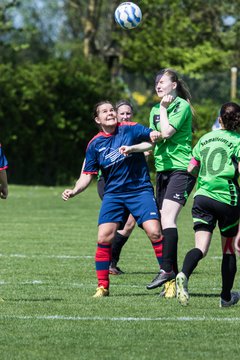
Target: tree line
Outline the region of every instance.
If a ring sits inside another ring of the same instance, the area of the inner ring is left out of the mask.
[[[233,0],[230,5],[221,0],[209,1],[174,0],[170,2],[164,0],[136,1],[143,11],[143,22],[136,30],[126,31],[116,25],[113,18],[114,11],[119,1],[93,0],[54,0],[50,2],[43,2],[35,0],[3,0],[0,5],[0,117],[1,141],[9,161],[9,177],[11,183],[55,185],[68,183],[78,176],[88,141],[97,131],[92,118],[93,105],[100,100],[109,99],[114,102],[123,97],[131,100],[136,110],[136,120],[148,125],[149,110],[156,100],[154,96],[154,75],[162,67],[172,67],[178,71],[188,83],[193,96],[193,103],[196,110],[194,141],[210,128],[221,103],[230,99],[230,70],[232,66],[240,67],[240,35],[239,13],[240,7],[239,1]]]

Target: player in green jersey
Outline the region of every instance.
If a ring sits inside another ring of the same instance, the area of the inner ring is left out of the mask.
[[[223,105],[221,108],[219,119],[222,129],[212,131],[201,137],[193,150],[193,157],[188,168],[189,172],[198,172],[198,182],[193,205],[192,212],[195,234],[195,247],[186,254],[181,272],[176,276],[177,294],[177,298],[182,305],[187,305],[189,300],[188,287],[188,280],[200,260],[207,254],[210,244],[213,231],[217,223],[221,234],[222,248],[223,253],[221,270],[222,280],[222,290],[220,296],[220,307],[228,307],[237,303],[240,298],[240,292],[231,292],[237,268],[236,265],[236,257],[234,249],[234,239],[238,232],[238,228],[240,211],[240,191],[238,180],[240,169],[240,134],[236,131],[240,126],[240,105],[230,102]]]
[[[150,115],[150,128],[161,132],[163,140],[156,143],[154,150],[155,167],[157,172],[156,181],[156,196],[161,215],[161,220],[164,238],[163,249],[163,260],[160,271],[146,289],[153,289],[160,286],[166,282],[165,288],[161,294],[166,297],[175,297],[176,293],[175,286],[175,276],[178,272],[177,259],[177,246],[178,240],[177,219],[179,214],[195,184],[195,178],[187,172],[187,167],[192,156],[191,152],[192,134],[192,108],[190,102],[191,96],[188,89],[183,81],[179,78],[175,71],[169,69],[165,69],[157,74],[155,82],[155,89],[157,94],[161,101],[152,108]]]

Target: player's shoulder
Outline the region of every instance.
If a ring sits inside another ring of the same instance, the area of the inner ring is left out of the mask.
[[[127,121],[123,121],[117,124],[119,125],[117,126],[122,127],[129,127],[138,125],[138,123],[137,122]]]
[[[112,135],[110,134],[105,134],[105,133],[101,131],[95,135],[88,143],[87,147],[88,149],[90,145],[94,145],[103,139],[108,137]]]
[[[159,112],[160,106],[160,102],[152,106],[151,111],[152,113]]]
[[[185,109],[189,110],[191,107],[190,108],[190,103],[186,100],[180,97],[176,97],[172,104],[175,109],[177,108],[181,109]]]
[[[199,138],[198,143],[203,143],[207,140],[212,138],[212,139],[216,137],[219,137],[220,135],[219,130],[214,130],[207,132]]]
[[[216,130],[213,130],[208,132],[202,136],[199,140],[199,141],[201,144],[205,144],[206,142],[219,141],[224,141],[222,142],[230,141],[235,139],[239,140],[240,136],[237,132],[233,131],[227,131],[220,129]]]

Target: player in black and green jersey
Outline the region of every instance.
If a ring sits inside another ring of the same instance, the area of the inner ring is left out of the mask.
[[[155,167],[157,173],[156,180],[156,196],[161,215],[161,220],[164,238],[163,249],[163,260],[160,271],[146,289],[153,289],[160,286],[166,282],[165,289],[161,294],[167,297],[175,297],[176,293],[175,286],[175,276],[178,272],[177,259],[177,246],[178,240],[177,219],[179,214],[195,184],[195,178],[187,172],[187,167],[192,156],[191,150],[192,136],[192,108],[190,102],[191,96],[184,82],[179,78],[175,71],[166,68],[157,74],[155,82],[155,89],[157,94],[161,101],[152,108],[150,115],[150,128],[161,132],[163,140],[156,143],[154,151]]]
[[[189,300],[188,287],[188,280],[190,276],[200,260],[207,254],[211,240],[213,231],[217,223],[221,234],[223,256],[221,269],[222,279],[222,288],[220,300],[220,307],[228,307],[237,303],[240,298],[240,292],[231,292],[237,268],[236,265],[236,257],[234,249],[234,239],[238,232],[238,228],[240,212],[240,191],[238,180],[240,169],[240,134],[236,131],[240,126],[240,105],[231,102],[223,105],[221,109],[219,119],[222,129],[213,131],[203,136],[198,142],[193,150],[193,157],[189,165],[188,170],[192,172],[199,171],[197,188],[194,198],[192,212],[195,234],[195,247],[186,254],[184,261],[182,271],[176,276],[177,292],[177,298],[182,305],[187,305]]]

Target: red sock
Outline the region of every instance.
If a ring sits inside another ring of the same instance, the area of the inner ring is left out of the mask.
[[[102,286],[106,289],[110,288],[109,287],[109,267],[111,259],[111,243],[110,245],[106,244],[102,244],[98,243],[95,257],[96,271],[98,282],[98,287]]]
[[[156,257],[160,266],[161,266],[162,262],[162,258],[163,242],[163,236],[161,236],[158,240],[153,243],[152,244]]]

